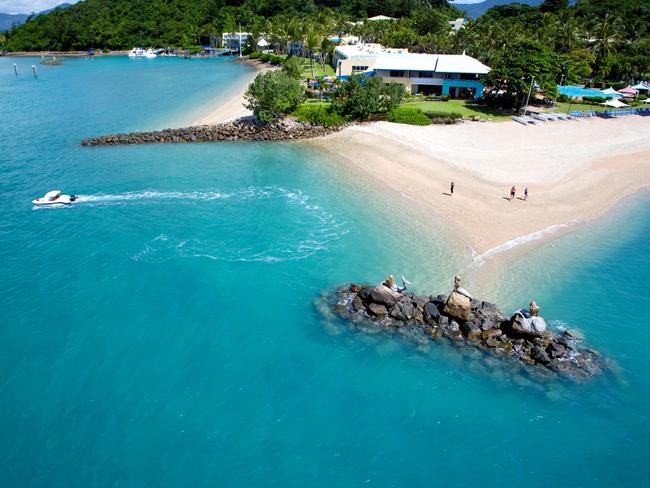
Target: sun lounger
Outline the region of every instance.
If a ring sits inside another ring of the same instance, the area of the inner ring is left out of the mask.
[[[555,121],[559,119],[559,117],[554,113],[545,113],[543,114],[548,120]]]
[[[529,125],[529,123],[524,117],[518,116],[514,116],[513,114],[512,119],[515,121],[523,125]]]
[[[569,116],[567,114],[556,112],[555,115],[559,120],[563,120],[564,121],[569,120]]]
[[[532,113],[532,118],[534,118],[536,120],[547,122],[550,120],[544,115],[539,113],[534,113],[533,115]]]

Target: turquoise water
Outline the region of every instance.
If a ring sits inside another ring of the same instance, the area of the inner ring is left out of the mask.
[[[569,85],[563,86],[558,85],[558,90],[560,94],[569,96],[570,97],[592,97],[609,98],[613,98],[620,95],[603,94],[600,90],[596,89],[592,89]]]
[[[437,232],[424,232],[426,216],[400,214],[400,202],[380,194],[351,170],[306,145],[222,144],[81,148],[81,138],[99,133],[169,125],[234,83],[249,68],[225,61],[157,60],[143,63],[126,59],[68,60],[63,67],[39,67],[39,79],[30,76],[32,60],[0,58],[0,191],[5,206],[0,214],[0,272],[0,485],[9,487],[164,486],[558,486],[647,486],[650,391],[648,348],[650,198],[642,194],[601,222],[555,241],[512,267],[494,293],[505,307],[515,308],[535,293],[546,317],[582,329],[591,344],[616,362],[616,372],[585,385],[540,385],[520,376],[512,378],[500,364],[438,346],[422,351],[385,338],[354,335],[323,317],[316,304],[322,290],[347,280],[379,281],[388,272],[408,275],[421,291],[446,289],[453,274],[467,264]],[[83,196],[73,208],[34,210],[29,201],[53,187]],[[22,76],[14,78],[11,63],[17,62]]]

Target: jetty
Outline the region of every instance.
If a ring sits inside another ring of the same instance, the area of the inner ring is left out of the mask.
[[[290,120],[283,120],[270,124],[264,124],[251,117],[227,123],[212,125],[206,125],[146,132],[137,132],[99,136],[86,139],[81,142],[82,146],[145,144],[160,143],[184,143],[230,141],[285,141],[307,139],[319,137],[341,130],[343,126],[324,127]]]
[[[509,316],[500,311],[495,304],[475,298],[460,286],[460,279],[456,277],[453,291],[448,295],[442,294],[427,296],[416,295],[394,285],[390,276],[388,281],[375,286],[352,284],[341,287],[332,295],[327,293],[323,296],[328,309],[351,325],[355,330],[371,334],[384,333],[398,335],[415,344],[443,341],[449,341],[457,346],[478,348],[493,356],[511,361],[502,363],[536,370],[542,378],[561,377],[578,382],[582,382],[607,370],[607,363],[600,354],[584,346],[582,335],[563,329],[552,332],[539,314],[539,308],[533,300],[527,309],[519,310]]]

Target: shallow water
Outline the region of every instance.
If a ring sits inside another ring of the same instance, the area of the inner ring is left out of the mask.
[[[7,486],[421,486],[513,485],[647,486],[650,391],[647,356],[649,199],[641,195],[601,222],[555,241],[503,272],[494,293],[508,310],[526,303],[533,292],[547,318],[583,330],[590,344],[616,362],[617,372],[586,385],[537,384],[480,355],[433,346],[423,351],[391,339],[355,334],[326,319],[316,305],[323,290],[348,280],[379,281],[386,273],[405,274],[420,291],[444,290],[467,259],[436,232],[424,232],[424,216],[400,213],[400,201],[385,198],[347,167],[302,144],[215,144],[82,148],[77,143],[87,135],[170,125],[234,83],[248,67],[223,61],[97,59],[67,60],[62,67],[40,67],[38,80],[30,75],[32,60],[0,58],[0,114],[5,122],[0,129],[0,189],[5,207],[0,215],[0,344],[0,485]],[[33,209],[30,200],[54,188],[81,195],[80,203],[70,208]],[[19,62],[20,78],[12,76],[12,62]]]

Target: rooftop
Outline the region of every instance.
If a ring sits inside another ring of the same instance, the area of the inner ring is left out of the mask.
[[[388,20],[395,20],[397,19],[388,16],[382,15],[378,15],[373,17],[368,18],[369,21]]]
[[[379,70],[400,70],[423,71],[431,71],[442,73],[481,74],[487,74],[491,69],[476,59],[464,54],[460,55],[453,55],[441,54],[437,55],[427,54],[405,53],[398,54],[392,53],[380,55],[375,62],[374,69]]]
[[[379,44],[367,43],[357,43],[359,44],[347,45],[343,45],[336,47],[335,51],[343,56],[347,59],[356,58],[376,57],[385,54],[399,54],[408,53],[408,49],[403,49],[387,48]]]

